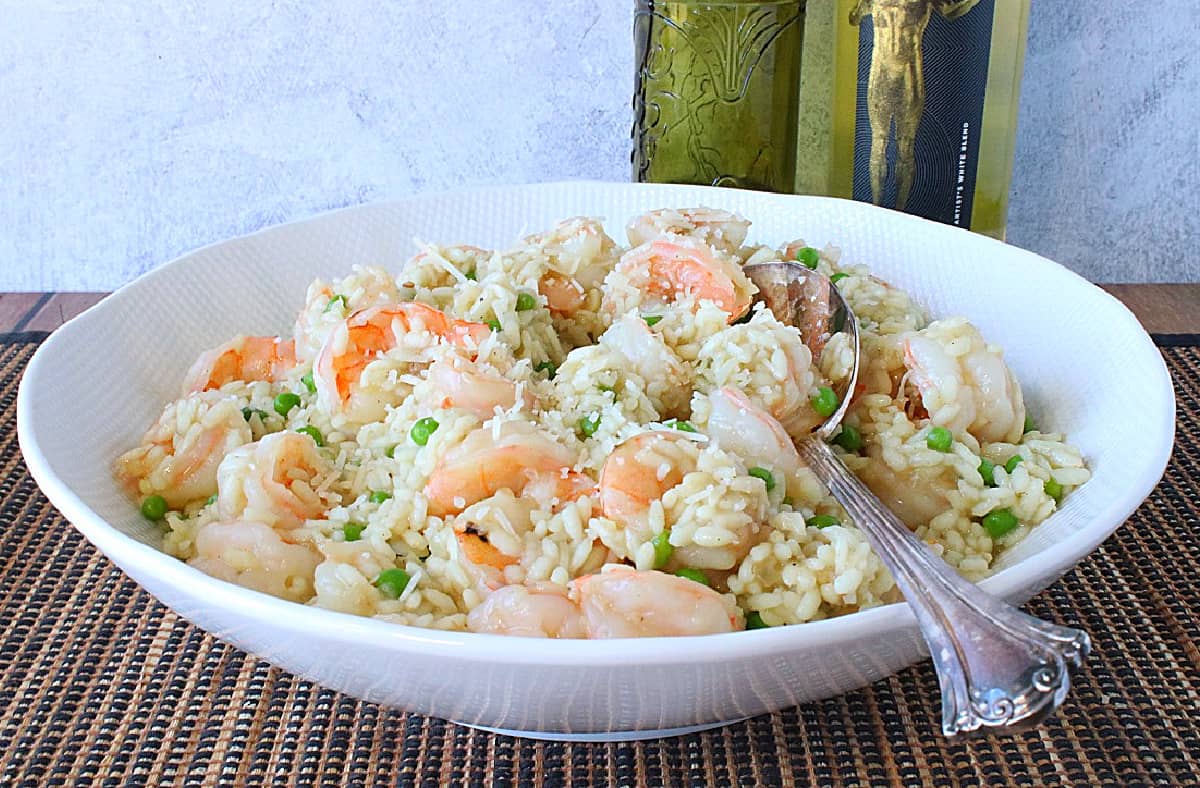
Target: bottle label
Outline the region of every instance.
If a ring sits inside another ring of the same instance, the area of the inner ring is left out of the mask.
[[[956,225],[970,227],[992,39],[995,0],[858,0],[848,20],[842,16],[841,24],[859,25],[858,72],[853,168],[853,198]]]

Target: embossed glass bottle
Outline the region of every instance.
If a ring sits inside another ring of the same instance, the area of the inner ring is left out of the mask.
[[[695,0],[637,0],[634,28],[637,70],[634,101],[633,178],[638,181],[703,184],[791,192],[795,181],[803,2],[798,0],[699,2]]]

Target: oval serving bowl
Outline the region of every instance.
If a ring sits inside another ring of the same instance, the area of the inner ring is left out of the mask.
[[[1087,457],[1094,478],[1067,498],[1063,507],[1000,560],[984,588],[1014,603],[1023,602],[1067,571],[1120,525],[1151,490],[1163,472],[1173,441],[1175,399],[1163,359],[1133,315],[1118,301],[1056,263],[982,236],[860,203],[702,187],[572,182],[440,194],[346,209],[208,246],[148,273],[56,331],[32,358],[19,390],[19,441],[30,470],[52,503],[96,546],[163,603],[207,631],[298,675],[362,699],[505,732],[556,738],[616,740],[682,733],[841,693],[873,682],[921,659],[925,648],[907,607],[892,605],[802,625],[689,639],[549,641],[416,629],[294,604],[214,579],[157,550],[160,529],[142,518],[111,477],[113,458],[134,444],[178,388],[183,373],[199,353],[236,335],[288,333],[310,280],[345,275],[355,263],[395,268],[414,251],[412,239],[506,247],[522,235],[575,215],[604,216],[610,233],[623,240],[623,222],[646,209],[703,205],[739,211],[752,220],[751,239],[773,245],[802,236],[811,245],[837,244],[845,256],[915,295],[935,317],[964,314],[1000,346],[1021,381],[1031,414],[1047,429],[1066,432]]]

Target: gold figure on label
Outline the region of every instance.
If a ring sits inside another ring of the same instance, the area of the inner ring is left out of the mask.
[[[935,10],[950,20],[963,16],[977,4],[980,0],[858,0],[849,17],[850,24],[858,26],[866,15],[873,16],[873,49],[867,96],[868,114],[872,132],[870,163],[872,201],[881,204],[888,166],[886,152],[894,120],[898,154],[896,158],[897,209],[904,210],[911,188],[916,168],[915,141],[925,101],[922,49],[922,39],[932,14]]]

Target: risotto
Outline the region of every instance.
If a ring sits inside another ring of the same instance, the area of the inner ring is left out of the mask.
[[[292,601],[406,625],[528,636],[596,638],[703,634],[793,624],[839,615],[899,599],[893,580],[854,523],[802,461],[793,445],[839,405],[834,393],[850,374],[849,345],[835,334],[816,359],[797,331],[752,302],[755,289],[741,268],[750,261],[797,260],[831,277],[859,318],[862,351],[858,384],[834,446],[848,466],[943,559],[970,580],[986,577],[999,553],[1021,539],[1090,476],[1080,452],[1027,415],[1019,384],[996,348],[963,316],[932,321],[910,296],[826,249],[795,241],[776,248],[748,243],[750,223],[734,214],[704,208],[654,211],[631,221],[623,247],[595,219],[573,218],[502,251],[426,244],[395,272],[365,265],[332,282],[312,282],[289,336],[239,336],[201,355],[140,444],[117,459],[115,473],[150,519],[162,522],[164,551],[215,577]]]

